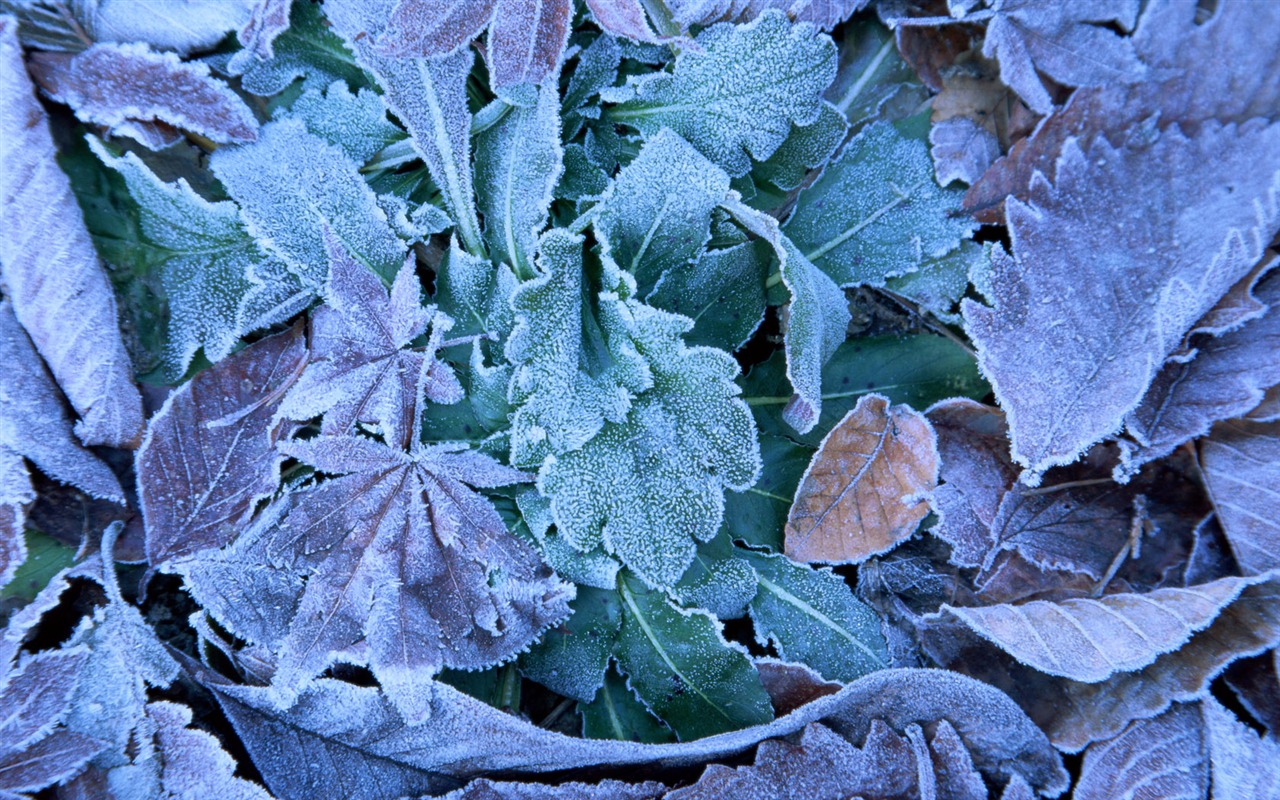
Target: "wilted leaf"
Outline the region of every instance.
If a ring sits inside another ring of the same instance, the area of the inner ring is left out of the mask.
[[[962,195],[958,189],[942,189],[935,178],[927,142],[907,136],[892,124],[880,122],[868,126],[848,143],[837,158],[826,167],[816,182],[799,194],[794,212],[782,228],[805,257],[843,286],[867,285],[880,286],[888,278],[916,271],[925,258],[937,258],[955,249],[977,226],[958,211]]]
[[[1072,795],[1073,800],[1136,800],[1147,797],[1155,797],[1184,800],[1202,800],[1207,796],[1208,784],[1207,742],[1199,711],[1194,704],[1177,704],[1160,716],[1135,722],[1113,739],[1091,745],[1085,752],[1079,779]]]
[[[1124,415],[1137,406],[1160,365],[1179,346],[1184,333],[1261,259],[1261,246],[1280,221],[1273,212],[1262,212],[1276,191],[1280,171],[1257,168],[1258,163],[1280,163],[1280,128],[1252,123],[1242,127],[1205,125],[1194,139],[1170,128],[1151,143],[1113,147],[1101,136],[1089,144],[1070,142],[1059,163],[1054,186],[1038,178],[1027,205],[1014,199],[1007,208],[1014,256],[995,253],[992,277],[994,309],[968,299],[963,303],[968,330],[979,351],[979,362],[1008,416],[1014,459],[1028,470],[1023,480],[1034,485],[1047,467],[1074,462],[1088,446],[1119,429]]]
[[[154,567],[177,556],[230,543],[258,500],[276,490],[280,457],[273,449],[269,428],[279,396],[304,366],[306,351],[302,327],[298,324],[288,331],[260,341],[204,371],[173,393],[149,422],[146,438],[137,455],[139,501],[147,526],[147,558]]]
[[[938,457],[933,429],[924,417],[905,406],[892,407],[882,394],[865,395],[823,440],[801,482],[786,526],[786,554],[799,561],[858,563],[894,547],[912,533],[929,511],[925,497],[937,483]]]
[[[178,131],[188,131],[220,144],[253,141],[259,126],[250,109],[226,84],[211,76],[207,66],[199,62],[184,62],[174,54],[156,52],[142,44],[97,44],[76,55],[35,54],[30,66],[37,81],[55,100],[69,105],[82,122],[104,126],[110,135],[127,135],[153,150],[163,149],[181,139]]]
[[[45,114],[37,100],[22,59],[15,18],[0,18],[0,143],[0,229],[7,231],[0,239],[0,272],[15,316],[26,330],[80,417],[75,433],[87,444],[135,445],[142,430],[141,399],[133,383],[131,366],[120,337],[115,299],[110,282],[96,254],[69,183],[55,161],[56,151]],[[36,241],[57,242],[57,248],[41,246]]]
[[[888,656],[880,630],[879,620],[873,611],[854,597],[851,589],[842,578],[828,570],[799,565],[780,555],[767,555],[743,550],[743,555],[756,571],[759,588],[751,604],[751,615],[760,643],[772,642],[781,658],[806,664],[827,679],[850,682],[872,671],[888,666]]]
[[[1209,695],[1200,703],[1211,762],[1213,797],[1217,800],[1243,800],[1273,796],[1280,792],[1280,746],[1274,738],[1261,738]]]
[[[1205,482],[1237,562],[1244,574],[1258,574],[1280,566],[1280,525],[1274,512],[1276,499],[1280,494],[1280,422],[1260,423],[1245,421],[1230,421],[1217,424],[1208,438],[1201,441],[1200,458]]]
[[[785,13],[795,22],[810,22],[823,30],[831,30],[868,4],[868,0],[814,0],[810,2],[796,3],[789,0],[673,0],[669,6],[674,17],[683,27],[708,25],[717,22],[749,22],[771,8]]]
[[[821,94],[835,76],[835,49],[831,41],[808,26],[792,26],[779,11],[769,10],[747,26],[719,25],[706,29],[696,38],[697,48],[686,48],[676,60],[674,71],[631,78],[625,86],[611,91],[605,99],[619,104],[605,111],[605,119],[632,127],[649,137],[667,126],[734,177],[748,173],[752,160],[767,160],[784,141],[792,123],[806,125],[816,121],[822,110]]]

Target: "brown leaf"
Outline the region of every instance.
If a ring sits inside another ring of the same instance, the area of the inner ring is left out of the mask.
[[[69,182],[56,163],[56,150],[45,114],[35,96],[22,59],[14,18],[0,18],[0,231],[0,274],[15,314],[81,418],[75,431],[87,445],[135,446],[143,428],[141,398],[133,381],[132,368],[120,336],[115,298],[111,284],[97,256]]]
[[[825,679],[807,665],[782,661],[772,658],[756,658],[754,662],[762,684],[777,715],[782,716],[818,698],[838,692],[842,685]]]
[[[384,55],[399,57],[440,57],[456,51],[476,38],[491,22],[497,0],[398,0],[387,21],[387,27],[377,42],[377,50]]]
[[[1280,742],[1273,737],[1262,738],[1209,695],[1200,704],[1211,757],[1213,800],[1252,800],[1256,798],[1274,798],[1280,796]]]
[[[1215,424],[1210,436],[1200,442],[1200,459],[1205,481],[1229,543],[1239,565],[1246,574],[1257,574],[1280,566],[1280,518],[1276,515],[1280,504],[1280,422],[1260,423],[1238,420]]]
[[[244,48],[244,52],[262,61],[271,60],[274,56],[274,40],[290,27],[291,0],[257,0],[249,19],[238,33],[238,39]],[[233,63],[230,68],[231,74],[240,74],[243,70],[237,69]]]
[[[1208,752],[1200,713],[1196,704],[1176,704],[1160,716],[1135,722],[1113,739],[1091,745],[1085,752],[1079,779],[1073,793],[1073,800],[1131,800],[1142,798],[1181,798],[1195,800],[1206,797],[1208,786]]]
[[[924,496],[937,485],[938,457],[933,429],[923,416],[904,405],[890,407],[888,399],[876,393],[862,397],[856,406],[827,434],[801,480],[785,531],[785,553],[796,561],[859,563],[876,554],[888,551],[909,536],[929,511]]]
[[[200,62],[184,62],[174,53],[152,51],[145,44],[98,44],[76,55],[35,53],[29,65],[35,78],[54,100],[69,105],[82,122],[104,126],[111,135],[132,137],[149,148],[157,150],[174,143],[177,138],[157,137],[157,130],[188,130],[219,144],[247,142],[256,139],[258,124],[248,106],[222,81],[210,75],[209,67]]]
[[[1280,420],[1280,384],[1268,390],[1259,404],[1246,415],[1246,419],[1257,422],[1268,422]]]
[[[587,5],[595,19],[602,29],[616,36],[625,37],[641,42],[658,42],[659,38],[650,27],[644,9],[639,0],[586,0]]]
[[[172,394],[150,421],[144,442],[137,455],[139,499],[145,522],[147,557],[152,566],[202,549],[223,546],[236,537],[258,499],[276,490],[281,456],[275,452],[269,428],[282,391],[295,380],[305,361],[306,349],[301,323],[285,332],[263,339],[197,375]]]

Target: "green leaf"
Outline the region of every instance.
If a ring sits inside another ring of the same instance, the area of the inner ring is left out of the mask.
[[[660,592],[647,590],[640,582],[624,576],[619,583],[622,605],[622,623],[617,646],[617,662],[641,700],[676,733],[677,737],[685,741],[765,723],[774,718],[770,702],[754,666],[743,651],[725,642],[716,621],[708,613],[677,608]]]
[[[624,422],[610,422],[579,449],[548,460],[539,474],[539,489],[550,498],[558,529],[570,542],[583,551],[601,544],[652,586],[669,586],[678,580],[694,556],[695,542],[710,539],[721,525],[725,488],[741,491],[755,482],[760,466],[755,425],[732,380],[739,370],[735,361],[722,351],[701,347],[687,348],[679,338],[689,327],[689,320],[632,301],[620,307],[636,349],[652,369],[654,386],[636,398]]]
[[[925,260],[917,271],[887,280],[885,288],[916,303],[923,309],[946,323],[958,325],[963,321],[957,306],[966,291],[972,276],[980,276],[990,269],[990,247],[967,239],[955,250],[939,258]]]
[[[936,258],[954,250],[978,225],[960,209],[963,189],[945,189],[937,185],[926,139],[906,137],[892,124],[880,122],[869,126],[852,139],[812,186],[800,192],[794,212],[782,228],[805,256],[843,287],[863,285],[882,286],[887,278],[915,271],[925,258]]]
[[[914,70],[900,57],[894,33],[874,20],[849,23],[844,29],[843,39],[839,48],[839,63],[836,77],[826,92],[826,97],[855,129],[877,119],[895,119],[913,111],[928,98],[928,91],[920,82]]]
[[[560,575],[580,587],[586,586],[614,591],[621,566],[618,561],[599,548],[583,551],[576,549],[555,531],[550,502],[535,489],[525,489],[517,493],[519,510],[535,544],[540,547],[545,561]]]
[[[41,532],[27,528],[25,538],[27,558],[17,569],[12,579],[0,588],[0,614],[13,610],[16,606],[30,603],[59,571],[75,563],[76,550]]]
[[[782,659],[807,664],[828,679],[850,682],[870,672],[889,666],[889,658],[878,615],[869,607],[857,600],[844,580],[827,568],[818,569],[796,563],[784,556],[742,551],[744,557],[756,570],[760,589],[749,606],[760,644],[773,643]]]
[[[711,215],[716,206],[725,200],[730,184],[729,176],[672,131],[662,130],[647,141],[634,161],[622,170],[593,211],[594,227],[605,253],[635,277],[640,296],[646,296],[666,270],[688,263],[699,255],[710,238]]]
[[[578,705],[578,710],[583,718],[583,737],[590,739],[610,739],[655,744],[674,742],[674,733],[651,713],[635,695],[615,669],[610,669],[606,674],[603,686],[591,702]]]
[[[699,546],[693,562],[682,578],[671,590],[680,604],[688,608],[701,608],[721,620],[739,618],[746,613],[747,605],[757,593],[756,573],[740,556],[723,528],[717,536]]]
[[[300,120],[281,120],[262,127],[257,141],[240,147],[222,147],[210,158],[210,167],[239,205],[248,230],[269,251],[281,258],[311,288],[322,287],[327,277],[328,260],[321,231],[326,225],[340,238],[353,257],[390,283],[402,264],[406,248],[393,231],[372,190],[364,182],[355,163],[343,151],[311,133]]]
[[[278,93],[299,77],[304,78],[303,87],[314,88],[325,86],[336,80],[343,80],[354,87],[367,83],[367,78],[341,40],[331,32],[318,4],[301,0],[292,3],[290,26],[273,40],[273,58],[262,62],[246,49],[232,55],[227,68],[231,74],[241,75],[241,86],[250,93],[265,97]]]
[[[616,591],[579,587],[577,596],[570,604],[573,613],[563,624],[547,631],[542,640],[521,656],[520,665],[525,676],[562,695],[589,703],[604,683],[607,668],[621,624],[620,598]]]
[[[434,300],[440,310],[447,314],[454,322],[449,335],[458,338],[488,333],[495,343],[505,340],[516,322],[511,303],[519,282],[507,265],[495,265],[487,260],[473,256],[460,248],[454,238],[438,272]]]
[[[821,113],[817,120],[806,126],[793,125],[791,131],[784,142],[767,160],[757,165],[751,175],[758,181],[766,181],[783,190],[793,189],[802,182],[808,171],[825,164],[844,139],[849,127],[843,115],[830,103],[824,101]]]
[[[921,411],[940,399],[960,396],[981,399],[989,393],[990,387],[979,375],[974,357],[956,343],[936,335],[923,333],[903,337],[887,336],[854,339],[842,344],[828,363],[823,376],[822,392],[823,410],[817,425],[809,432],[797,435],[782,419],[782,410],[788,402],[782,359],[777,355],[752,370],[743,381],[744,399],[752,408],[762,431],[790,438],[815,449],[827,433],[863,396],[874,392],[885,395],[893,403],[905,403]]]
[[[755,240],[726,249],[705,251],[694,263],[670,268],[658,282],[647,301],[653,306],[689,317],[695,322],[687,338],[690,344],[710,346],[733,351],[747,342],[763,320],[766,306],[766,283],[772,263],[770,250],[766,243]]]
[[[167,377],[176,382],[186,371],[196,351],[202,348],[209,361],[216,362],[229,354],[242,336],[258,328],[286,319],[303,308],[313,295],[281,261],[263,251],[248,233],[234,202],[207,202],[182,179],[172,184],[161,181],[133,152],[116,158],[95,138],[88,138],[89,145],[101,161],[120,175],[136,206],[140,240],[135,248],[123,249],[117,254],[142,272],[158,274],[160,286],[168,302],[168,320],[162,356]]]
[[[763,465],[760,480],[744,492],[727,495],[724,527],[731,538],[744,541],[752,545],[768,547],[776,551],[782,551],[785,525],[800,480],[813,454],[813,449],[799,445],[784,436],[762,433],[759,438]]]
[[[607,189],[610,180],[608,174],[591,160],[582,144],[575,143],[564,146],[564,171],[556,187],[555,194],[557,198],[572,201],[599,196]]]
[[[491,258],[511,265],[517,275],[527,276],[533,273],[530,263],[537,245],[538,232],[545,226],[554,188],[563,170],[557,83],[552,78],[540,88],[537,103],[530,108],[513,108],[496,124],[476,137],[475,179],[479,209],[484,218],[484,234]]]
[[[836,50],[830,39],[809,25],[792,25],[781,12],[769,10],[747,25],[718,24],[705,29],[696,39],[697,46],[684,49],[676,59],[674,70],[631,78],[624,87],[603,92],[605,100],[621,103],[605,112],[605,119],[635,128],[650,137],[664,127],[670,128],[735,177],[748,173],[752,160],[767,160],[786,139],[792,123],[806,125],[816,121],[822,111],[821,95],[836,75]]]
[[[386,108],[381,98],[373,90],[363,89],[353,95],[344,82],[336,80],[323,91],[312,89],[305,92],[287,109],[279,109],[274,115],[276,119],[291,118],[302,120],[308,131],[344,151],[351,160],[360,165],[365,164],[378,152],[395,142],[404,140],[406,134],[387,119]]]

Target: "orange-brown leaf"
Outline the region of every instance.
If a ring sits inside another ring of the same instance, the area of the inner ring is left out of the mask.
[[[866,395],[826,436],[803,477],[790,513],[785,534],[785,551],[793,560],[856,563],[888,550],[910,535],[929,510],[924,497],[937,483],[939,464],[935,434],[928,420],[905,405],[890,407],[888,399],[879,394]]]

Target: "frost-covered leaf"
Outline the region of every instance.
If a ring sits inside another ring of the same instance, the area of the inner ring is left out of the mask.
[[[995,0],[983,45],[983,55],[1000,61],[1002,80],[1020,95],[1035,112],[1045,114],[1052,110],[1052,99],[1036,72],[1041,72],[1061,84],[1069,86],[1100,86],[1138,82],[1145,77],[1145,70],[1135,51],[1131,40],[1108,27],[1112,23],[1126,31],[1133,30],[1141,3],[1137,1],[1079,3],[1065,6],[1045,0]]]
[[[288,28],[276,36],[271,45],[272,55],[264,60],[247,45],[245,49],[232,55],[225,69],[228,74],[241,76],[241,87],[252,94],[265,97],[276,94],[300,77],[308,88],[322,88],[339,79],[356,86],[366,81],[364,74],[338,36],[330,30],[319,5],[308,2],[291,2]],[[260,0],[255,11],[275,4],[284,0]],[[253,22],[252,18],[241,31],[242,35]]]
[[[766,181],[784,190],[790,190],[798,186],[810,170],[824,165],[844,139],[848,126],[842,113],[829,102],[824,102],[821,113],[815,121],[805,126],[794,125],[786,139],[768,159],[757,165],[751,174],[757,179]]]
[[[522,284],[511,299],[517,323],[505,345],[506,358],[515,365],[508,398],[517,409],[512,419],[511,448],[513,464],[524,467],[539,467],[549,455],[577,450],[595,437],[606,422],[620,423],[626,418],[633,396],[654,384],[648,367],[629,340],[619,314],[616,296],[600,298],[598,311],[590,301],[589,281],[583,267],[583,239],[558,228],[542,235],[537,263],[538,277]]]
[[[355,261],[343,246],[326,228],[324,234],[330,267],[325,306],[312,313],[309,363],[281,401],[278,416],[301,421],[324,414],[323,433],[337,435],[351,432],[358,423],[368,423],[391,445],[407,445],[416,430],[422,391],[435,402],[452,403],[462,399],[462,390],[449,367],[436,359],[435,348],[448,323],[421,306],[419,281],[411,259],[402,266],[388,292],[376,275]],[[426,352],[404,349],[425,332],[432,323],[432,340]]]
[[[454,325],[450,330],[451,335],[459,337],[488,333],[494,342],[504,342],[515,323],[515,313],[511,302],[519,283],[511,268],[504,264],[495,265],[487,260],[476,257],[462,250],[454,237],[437,274],[435,301],[438,308],[453,320]]]
[[[598,25],[606,32],[615,36],[624,37],[640,42],[655,42],[659,40],[649,23],[641,0],[586,0],[587,5]]]
[[[158,789],[166,800],[196,800],[215,796],[227,800],[271,800],[269,795],[261,786],[234,776],[236,764],[213,735],[191,727],[192,711],[185,706],[170,702],[160,701],[147,704],[146,717],[155,726],[151,736],[156,753],[155,767],[158,771]]]
[[[772,642],[781,658],[806,664],[828,679],[848,682],[888,665],[888,657],[877,616],[870,608],[857,600],[844,580],[827,569],[818,569],[794,563],[782,555],[767,555],[744,550],[743,555],[756,571],[759,589],[751,603],[751,616],[761,643]]]
[[[592,212],[595,230],[606,254],[635,277],[640,296],[646,296],[663,274],[698,257],[711,237],[711,214],[728,195],[730,180],[726,173],[702,155],[676,133],[664,128],[649,138],[637,157],[621,171]]]
[[[511,536],[491,503],[468,486],[492,488],[528,480],[528,476],[460,446],[425,446],[415,443],[409,454],[360,436],[326,436],[280,445],[285,453],[327,474],[342,475],[287,498],[288,514],[271,534],[270,551],[313,567],[282,648],[274,688],[290,698],[300,685],[338,660],[366,661],[407,719],[421,720],[428,714],[434,687],[423,679],[445,667],[474,669],[505,661],[523,650],[548,626],[566,617],[573,589],[556,578],[529,547]]]
[[[322,230],[327,226],[342,241],[354,258],[384,277],[393,276],[403,261],[404,246],[393,231],[374,194],[359,175],[356,164],[341,150],[308,131],[301,120],[280,120],[262,127],[258,140],[250,145],[219,148],[210,159],[210,168],[240,206],[245,225],[261,246],[281,258],[310,288],[319,289],[326,278],[322,267],[328,263]]]
[[[620,668],[628,677],[631,688],[683,741],[769,722],[774,715],[754,667],[744,652],[726,643],[714,618],[705,612],[682,609],[672,604],[663,593],[646,589],[639,581],[623,577],[617,589],[622,599],[622,620],[616,652]]]
[[[811,450],[796,444],[784,436],[762,433],[759,437],[763,467],[758,481],[744,492],[727,495],[726,500],[724,525],[732,538],[743,540],[752,545],[768,547],[776,551],[782,551],[786,520],[801,478],[812,456]]]
[[[1260,583],[1259,579],[1225,578],[1207,584],[1186,588],[1165,588],[1146,593],[1122,593],[1106,595],[1098,599],[1071,599],[1060,602],[1037,601],[969,608],[945,605],[941,611],[959,618],[970,628],[1035,670],[1081,682],[1098,683],[1118,672],[1133,672],[1152,664],[1159,656],[1176,651],[1198,632],[1205,629],[1250,586]]]
[[[674,599],[684,607],[703,609],[721,620],[737,619],[746,615],[748,605],[757,594],[758,584],[756,573],[742,557],[723,527],[719,533],[709,541],[699,545],[692,564],[671,591]]]
[[[87,141],[100,160],[120,175],[138,208],[138,224],[146,245],[131,248],[131,253],[141,259],[141,251],[148,251],[148,267],[159,271],[159,282],[168,302],[167,335],[163,354],[166,372],[174,381],[185,373],[198,348],[213,363],[227,356],[245,333],[283,320],[302,309],[312,294],[280,260],[263,252],[246,229],[234,202],[209,202],[194,191],[182,178],[175,183],[162,182],[134,153],[114,157],[96,138]]]
[[[855,129],[872,120],[897,117],[899,107],[912,112],[925,98],[925,92],[915,71],[901,56],[893,33],[874,20],[852,22],[846,26],[840,43],[837,75],[824,95]]]
[[[269,429],[280,394],[304,367],[306,351],[302,325],[296,325],[288,331],[260,341],[203,372],[174,392],[149,423],[146,437],[137,457],[139,500],[146,524],[148,561],[154,566],[180,555],[231,542],[258,500],[276,489],[280,457],[273,449]]]
[[[1280,527],[1274,513],[1275,499],[1280,492],[1280,422],[1229,421],[1217,424],[1208,438],[1200,442],[1200,461],[1204,479],[1237,562],[1244,574],[1259,574],[1280,566]]]
[[[794,392],[782,411],[782,418],[795,432],[808,433],[817,424],[822,408],[821,386],[823,365],[830,359],[843,341],[851,318],[843,292],[833,280],[809,261],[782,231],[774,218],[743,205],[738,198],[732,196],[725,208],[749,231],[769,243],[780,263],[779,273],[792,298],[785,315],[784,344],[787,378]]]
[[[595,784],[575,782],[552,785],[530,782],[494,782],[487,779],[479,779],[462,788],[443,796],[439,800],[657,800],[665,795],[665,786],[653,781],[637,784],[624,783],[616,780],[605,780]]]
[[[689,320],[632,301],[617,310],[637,352],[652,370],[653,387],[634,399],[624,421],[607,423],[580,449],[548,459],[539,475],[539,489],[550,498],[557,528],[576,547],[584,551],[601,544],[652,586],[672,586],[693,559],[695,541],[707,541],[718,531],[723,515],[725,488],[740,492],[755,483],[760,467],[755,425],[733,382],[739,367],[725,352],[703,347],[687,348],[679,337],[689,329]]]
[[[246,142],[256,138],[258,124],[251,110],[225,83],[211,76],[208,66],[199,62],[184,62],[172,53],[155,52],[143,44],[97,44],[73,56],[58,54],[36,54],[31,64],[34,76],[53,99],[69,105],[82,122],[105,127],[110,135],[129,136],[155,151],[179,141],[179,131],[188,131],[220,144]]]
[[[173,50],[182,55],[213,48],[229,32],[240,29],[249,19],[255,4],[254,0],[99,0],[85,5],[88,13],[82,15],[81,21],[89,35],[97,41],[118,42],[142,42],[162,50]]]
[[[56,151],[46,116],[36,98],[23,61],[14,17],[0,18],[0,152],[0,228],[7,232],[0,239],[0,274],[14,312],[80,417],[75,433],[87,444],[135,445],[142,430],[141,398],[133,382],[131,365],[120,336],[115,298],[110,282],[96,254],[68,180],[55,161]],[[39,246],[40,242],[57,242],[57,248]]]
[[[675,734],[655,716],[636,695],[616,669],[609,669],[599,690],[591,702],[578,704],[578,710],[583,719],[582,736],[591,739],[611,739],[621,741],[654,744],[668,743],[675,740]]]
[[[471,42],[490,24],[498,0],[463,0],[451,3],[440,0],[397,0],[378,43],[378,48],[383,54],[400,57],[439,57],[453,53]]]
[[[368,89],[361,89],[353,95],[344,81],[335,81],[323,90],[316,88],[307,90],[286,109],[277,110],[276,118],[301,118],[309,132],[342,149],[355,163],[363,165],[381,150],[404,138],[404,132],[387,119],[386,106],[377,93]]]
[[[704,26],[717,22],[745,22],[753,20],[770,8],[786,13],[790,19],[796,22],[809,22],[824,30],[830,30],[867,5],[869,0],[811,0],[801,3],[796,3],[789,0],[674,0],[669,5],[672,14],[683,27]]]
[[[929,132],[930,154],[933,159],[937,181],[940,185],[947,186],[958,180],[967,185],[974,184],[1000,155],[1000,148],[997,136],[967,116],[956,116],[932,124]]]
[[[734,177],[748,173],[753,159],[768,159],[786,138],[792,123],[807,125],[817,120],[822,110],[821,95],[835,76],[835,46],[808,25],[792,26],[781,12],[770,10],[748,25],[715,25],[702,32],[696,39],[698,47],[684,50],[676,60],[674,70],[630,79],[624,88],[612,91],[606,99],[620,103],[606,111],[605,119],[635,128],[648,137],[667,126]]]
[[[1151,143],[1112,147],[1101,135],[1091,143],[1069,142],[1058,164],[1055,184],[1037,178],[1028,203],[1014,200],[1007,205],[1014,256],[993,250],[994,309],[967,299],[963,304],[968,331],[978,348],[979,362],[1008,415],[1014,459],[1028,470],[1023,479],[1033,485],[1047,467],[1073,462],[1088,446],[1119,429],[1124,415],[1137,406],[1163,360],[1178,348],[1185,332],[1261,259],[1261,246],[1280,222],[1273,203],[1280,186],[1280,172],[1257,165],[1280,163],[1280,127],[1251,123],[1241,127],[1206,124],[1193,139],[1171,127]]]
[[[1091,745],[1085,752],[1079,779],[1072,795],[1073,800],[1138,800],[1145,797],[1159,797],[1171,800],[1202,800],[1207,796],[1208,784],[1207,744],[1199,711],[1194,704],[1176,704],[1166,712],[1156,717],[1135,722],[1113,739]]]
[[[925,417],[905,406],[891,406],[883,394],[866,395],[825,437],[800,483],[787,523],[785,552],[796,560],[810,562],[858,563],[894,547],[911,534],[929,511],[925,496],[935,487],[938,475],[938,457],[934,431]]]
[[[1201,701],[1201,709],[1211,762],[1213,797],[1217,800],[1238,800],[1275,796],[1280,792],[1280,745],[1273,737],[1263,738],[1237,719],[1211,695]]]
[[[470,142],[471,113],[467,105],[466,84],[474,60],[471,51],[464,48],[447,57],[432,59],[387,57],[379,53],[371,42],[387,23],[393,0],[340,0],[326,5],[326,13],[336,29],[353,49],[361,65],[376,76],[389,109],[405,126],[437,185],[441,187],[446,205],[466,249],[474,254],[482,254],[482,240],[475,204],[475,194],[472,178]],[[465,9],[476,4],[473,0],[466,0],[461,7]],[[420,5],[413,0],[405,0],[408,6]]]
[[[868,126],[846,145],[838,158],[825,168],[818,180],[799,194],[795,210],[782,229],[806,257],[842,286],[883,285],[885,279],[918,270],[924,259],[940,257],[955,249],[977,226],[960,212],[961,190],[941,188],[935,179],[927,143],[905,134],[892,124],[881,122]]]
[[[1241,416],[1258,406],[1269,387],[1280,385],[1280,360],[1273,357],[1280,349],[1280,276],[1267,279],[1257,290],[1257,298],[1271,309],[1260,319],[1246,322],[1243,326],[1215,337],[1195,337],[1195,356],[1188,361],[1172,360],[1161,369],[1139,405],[1126,416],[1126,432],[1139,443],[1124,447],[1122,464],[1116,472],[1131,476],[1143,464],[1166,455],[1185,442],[1208,433],[1213,423]],[[1268,566],[1280,566],[1279,560]]]
[[[68,779],[83,769],[86,763],[104,748],[106,742],[57,726],[65,714],[86,658],[83,650],[43,653],[28,659],[15,670],[7,663],[3,665],[4,685],[0,692],[0,730],[5,734],[0,748],[0,796],[20,800],[41,789]]]
[[[685,339],[692,345],[705,345],[729,351],[736,350],[748,341],[763,321],[767,298],[766,282],[772,265],[769,248],[761,241],[742,243],[726,249],[707,250],[693,263],[672,267],[663,274],[646,300],[650,305],[689,317],[695,325]]]
[[[499,122],[476,137],[476,156],[475,173],[477,200],[485,225],[485,239],[491,259],[509,264],[519,276],[532,274],[531,263],[536,248],[538,234],[545,226],[554,188],[561,174],[563,153],[560,141],[559,95],[554,80],[549,80],[537,89],[537,103],[529,108],[512,108]]]
[[[290,28],[292,0],[256,0],[250,18],[237,33],[237,38],[244,49],[233,58],[231,63],[232,71],[237,74],[244,71],[237,68],[240,63],[248,63],[248,59],[256,59],[260,61],[269,61],[275,57],[275,40]]]
[[[525,676],[546,686],[559,694],[584,702],[590,702],[604,683],[607,668],[621,620],[617,591],[578,586],[576,596],[570,604],[571,616],[558,627],[548,630],[540,641],[521,657],[520,666]]]

